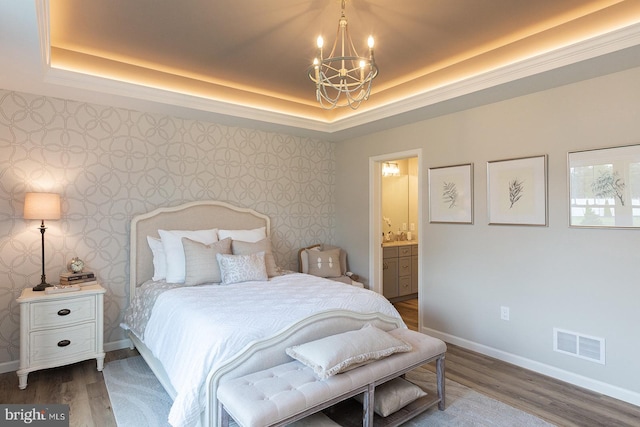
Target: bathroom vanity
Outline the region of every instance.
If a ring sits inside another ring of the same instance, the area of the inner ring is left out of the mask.
[[[383,255],[383,296],[393,302],[417,297],[418,289],[418,243],[415,241],[395,241],[382,243]]]

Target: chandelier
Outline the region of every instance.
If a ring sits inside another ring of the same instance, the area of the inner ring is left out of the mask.
[[[373,51],[374,41],[371,35],[368,39],[369,54],[368,58],[359,56],[354,46],[349,33],[347,20],[345,16],[345,0],[341,4],[342,11],[335,42],[328,58],[323,56],[324,39],[320,35],[317,40],[317,55],[312,64],[307,70],[309,78],[316,84],[316,97],[322,108],[328,110],[337,107],[348,106],[353,109],[357,109],[361,102],[369,98],[372,80],[378,75],[378,69],[375,63]]]

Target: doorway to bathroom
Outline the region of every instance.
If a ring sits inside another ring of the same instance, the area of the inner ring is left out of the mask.
[[[419,321],[420,294],[422,271],[420,259],[422,259],[420,241],[422,226],[422,173],[421,162],[422,149],[409,150],[370,158],[370,231],[369,235],[370,269],[369,275],[371,289],[382,294],[393,302],[418,298],[418,317]]]

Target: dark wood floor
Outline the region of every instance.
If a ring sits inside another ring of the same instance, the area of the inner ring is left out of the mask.
[[[452,345],[448,345],[446,360],[446,374],[447,378],[469,387],[478,392],[539,417],[559,426],[578,426],[582,427],[599,426],[640,426],[640,408],[605,396],[582,389]],[[19,391],[17,377],[14,371],[0,375],[0,403],[16,404],[33,403],[62,403],[70,405],[70,426],[107,427],[116,426],[102,374],[96,370],[95,360],[73,364],[69,366],[34,372],[28,376],[28,388]],[[412,300],[395,304],[409,328],[418,329],[417,300]],[[107,353],[105,362],[135,356],[138,352],[124,349]]]
[[[33,372],[28,375],[28,387],[24,390],[19,390],[17,376],[15,372],[0,374],[0,403],[7,404],[46,404],[57,403],[70,405],[70,427],[115,427],[116,425],[102,373],[97,371],[95,359],[66,366]],[[123,349],[106,353],[105,364],[111,361],[138,355],[136,350]]]
[[[636,406],[547,377],[521,368],[465,349],[448,343],[446,359],[446,377],[478,392],[536,416],[559,426],[578,426],[582,427],[601,426],[635,426],[640,426],[640,407]],[[394,304],[410,329],[418,330],[417,299]]]

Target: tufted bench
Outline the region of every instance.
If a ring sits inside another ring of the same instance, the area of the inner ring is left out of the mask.
[[[437,396],[431,397],[399,418],[395,416],[393,425],[398,425],[416,416],[436,404],[441,411],[445,408],[445,394],[444,377],[446,344],[440,340],[408,329],[395,329],[388,333],[412,345],[412,350],[408,352],[398,353],[322,380],[315,375],[312,369],[296,360],[222,383],[218,389],[219,412],[222,416],[222,426],[227,427],[231,417],[242,427],[280,426],[294,422],[363,392],[363,427],[373,427],[375,387],[400,376],[417,367],[436,360]]]

